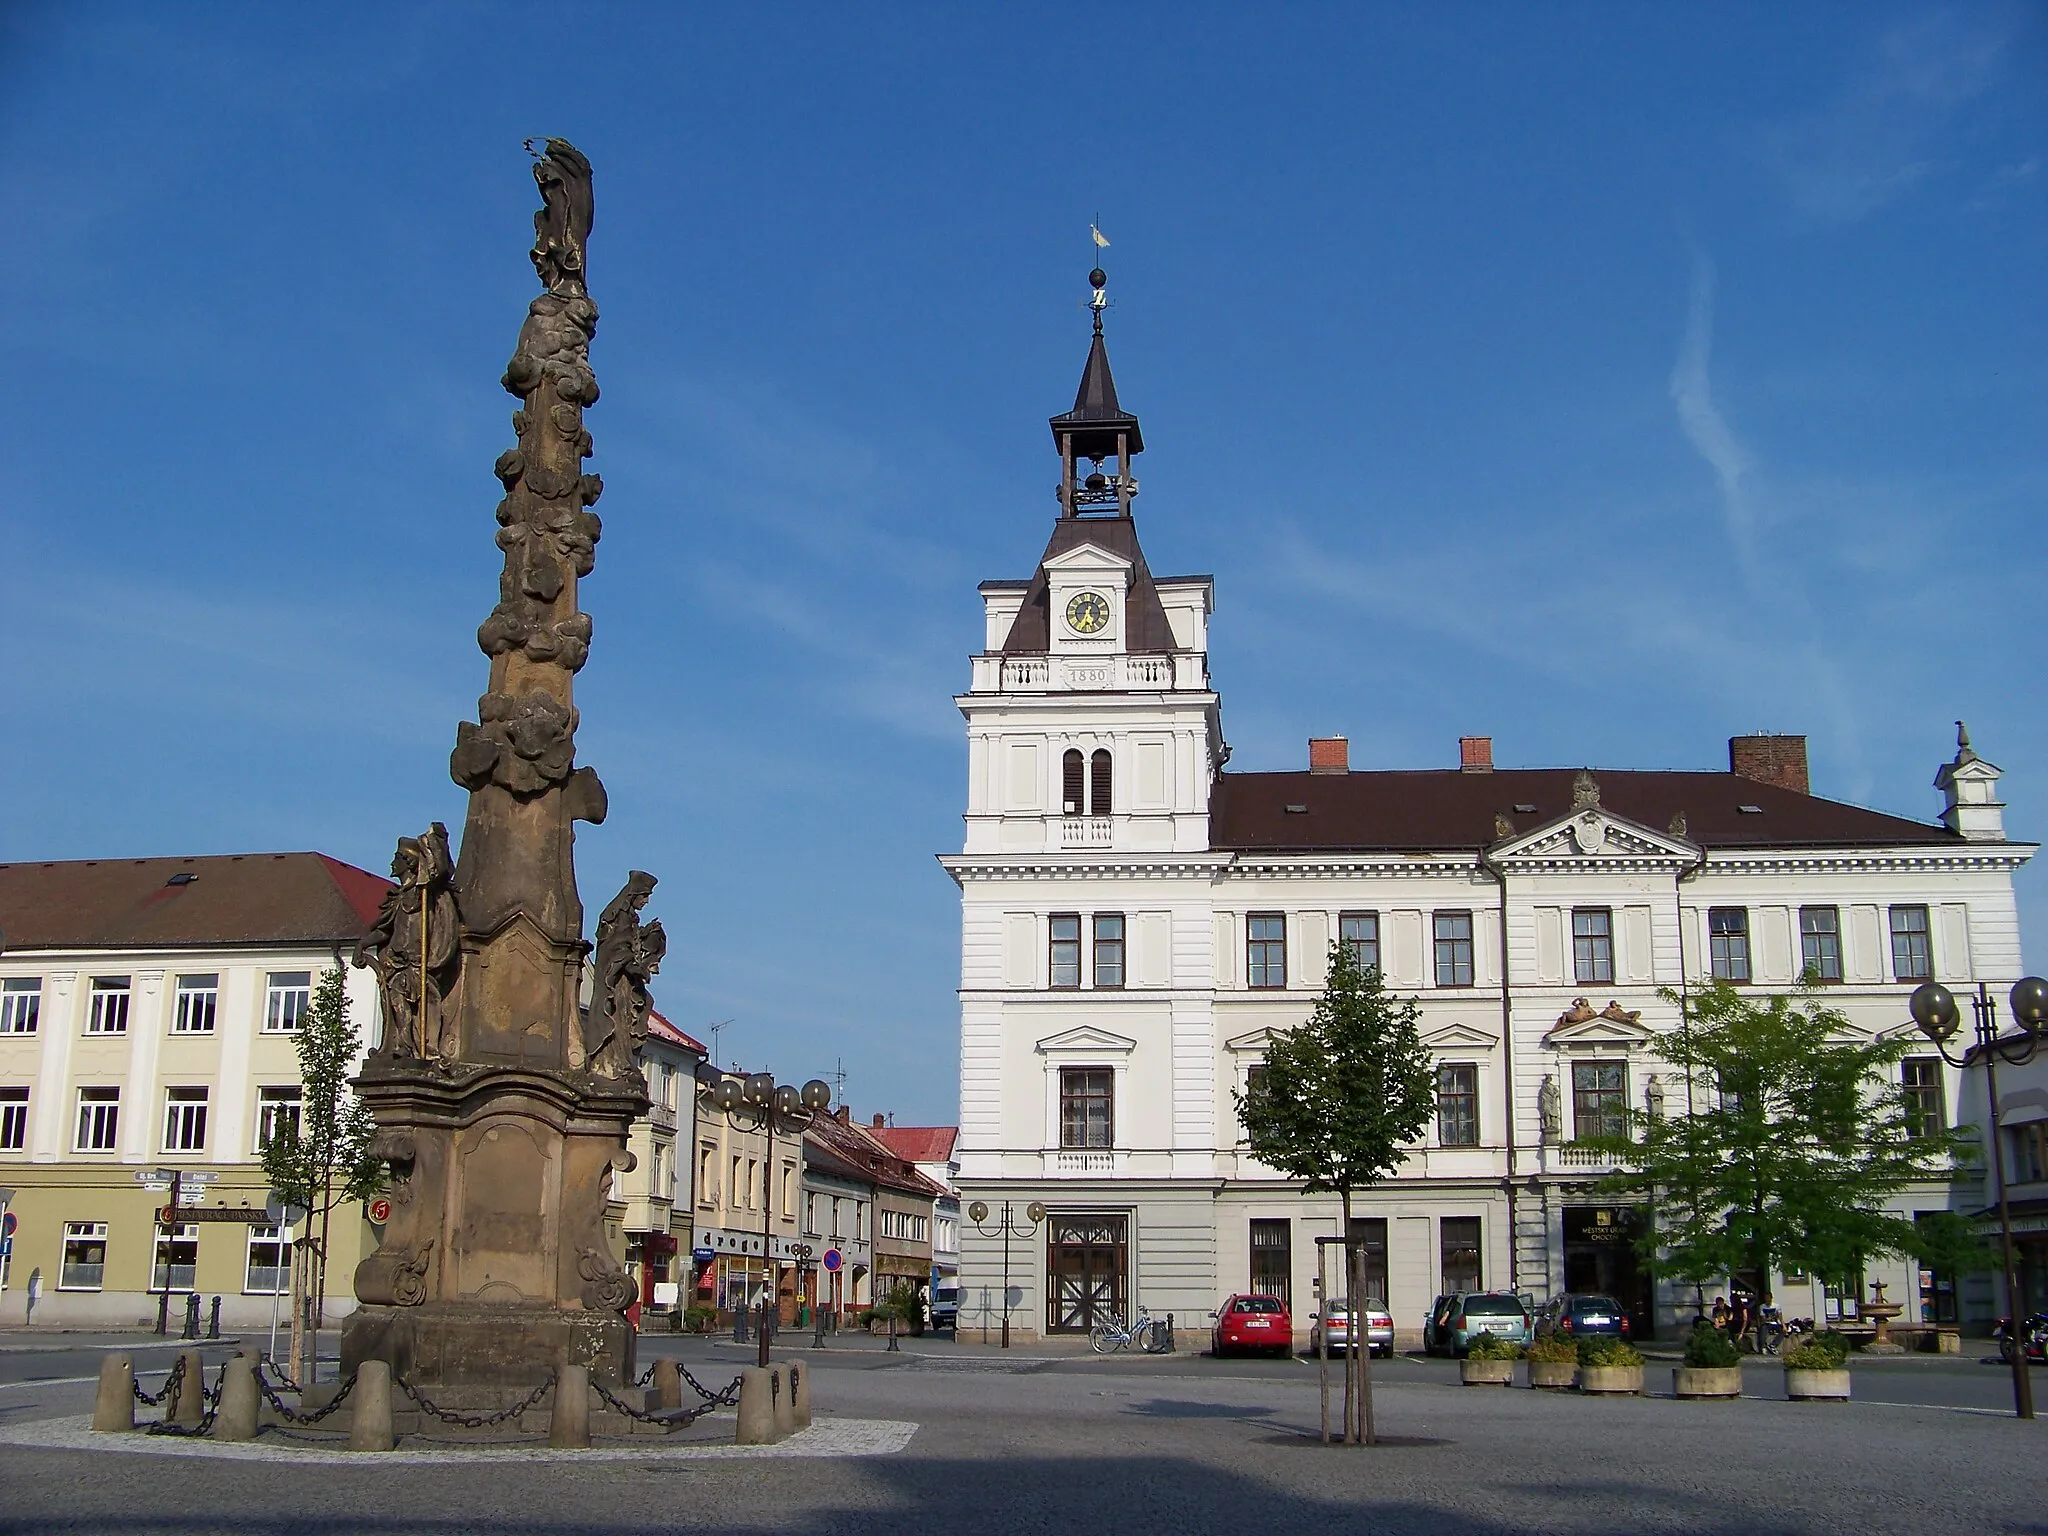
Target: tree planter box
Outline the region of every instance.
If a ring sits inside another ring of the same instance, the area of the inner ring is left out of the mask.
[[[1850,1373],[1847,1369],[1835,1370],[1806,1370],[1787,1368],[1785,1374],[1787,1397],[1793,1400],[1848,1400],[1851,1395]]]
[[[1579,1389],[1582,1393],[1638,1395],[1643,1391],[1643,1366],[1634,1366],[1580,1367],[1578,1374]]]
[[[1505,1388],[1513,1383],[1515,1361],[1509,1360],[1479,1360],[1467,1359],[1461,1362],[1461,1381],[1463,1385],[1500,1386]]]
[[[1571,1388],[1576,1382],[1578,1368],[1575,1362],[1546,1362],[1533,1360],[1528,1363],[1529,1386],[1536,1389],[1563,1390]]]
[[[1674,1395],[1680,1399],[1714,1398],[1738,1398],[1742,1389],[1742,1367],[1738,1366],[1711,1368],[1678,1367],[1673,1370]]]

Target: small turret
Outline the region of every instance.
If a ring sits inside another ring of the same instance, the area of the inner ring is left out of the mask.
[[[1952,831],[1969,841],[2001,842],[2006,839],[2002,813],[2005,805],[1996,799],[1996,787],[2003,770],[1979,757],[1972,747],[1966,724],[1958,720],[1956,757],[1941,767],[1933,785],[1944,793],[1945,803],[1940,820]]]

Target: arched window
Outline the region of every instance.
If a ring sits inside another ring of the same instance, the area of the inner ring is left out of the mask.
[[[1067,815],[1079,815],[1083,813],[1084,775],[1083,754],[1077,749],[1068,749],[1063,756],[1063,786],[1062,797],[1063,813]]]
[[[1106,750],[1098,749],[1093,754],[1090,766],[1090,815],[1106,816],[1112,813],[1112,773],[1111,754]]]

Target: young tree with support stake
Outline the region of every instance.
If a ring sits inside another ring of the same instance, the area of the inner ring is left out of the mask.
[[[285,1204],[305,1209],[306,1239],[294,1246],[292,1368],[295,1380],[310,1383],[319,1327],[323,1324],[331,1216],[339,1205],[373,1197],[385,1184],[382,1163],[370,1154],[375,1127],[366,1107],[352,1092],[349,1081],[360,1047],[360,1036],[350,1020],[342,970],[337,967],[322,973],[296,1035],[303,1093],[297,1122],[282,1121],[262,1148],[262,1166],[271,1186]],[[304,1328],[309,1297],[312,1328]]]
[[[1630,1137],[1588,1138],[1576,1144],[1611,1156],[1623,1169],[1602,1182],[1607,1192],[1643,1199],[1652,1215],[1638,1246],[1668,1277],[1698,1283],[1748,1271],[1758,1274],[1768,1304],[1772,1273],[1795,1268],[1838,1284],[1857,1273],[1866,1258],[1930,1253],[1946,1235],[1885,1209],[1890,1199],[1916,1182],[1949,1181],[1974,1152],[1966,1135],[1917,1121],[1898,1081],[1897,1065],[1918,1043],[1914,1036],[1862,1040],[1813,985],[1794,994],[1758,997],[1718,983],[1688,997],[1662,993],[1684,1009],[1686,1028],[1659,1041],[1659,1051],[1689,1080],[1692,1111],[1669,1116],[1632,1112]]]
[[[1347,1344],[1345,1438],[1374,1442],[1370,1373],[1370,1343],[1356,1324],[1364,1275],[1361,1256],[1350,1239],[1353,1194],[1390,1178],[1431,1121],[1435,1108],[1435,1065],[1419,1038],[1417,1003],[1389,995],[1377,967],[1361,967],[1342,942],[1331,945],[1327,985],[1309,1019],[1298,1028],[1273,1033],[1261,1069],[1235,1098],[1252,1157],[1304,1182],[1307,1193],[1335,1192],[1340,1196],[1346,1242]]]

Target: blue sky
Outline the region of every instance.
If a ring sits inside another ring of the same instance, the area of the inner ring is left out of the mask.
[[[0,763],[0,859],[313,848],[381,870],[397,834],[463,815],[446,755],[486,676],[472,635],[495,597],[493,458],[511,441],[499,378],[533,287],[525,136],[568,136],[596,165],[597,460],[606,481],[580,750],[611,787],[612,818],[578,843],[592,911],[634,865],[655,871],[671,947],[657,997],[691,1031],[728,1018],[719,1054],[800,1078],[845,1062],[853,1106],[924,1121],[954,1114],[958,896],[931,856],[959,845],[965,751],[953,695],[981,638],[977,581],[1028,575],[1054,513],[1048,415],[1068,405],[1085,350],[1089,220],[1108,231],[1117,381],[1147,427],[1139,526],[1154,570],[1217,575],[1212,657],[1237,768],[1297,767],[1310,733],[1348,733],[1355,767],[1448,766],[1461,733],[1492,734],[1501,764],[1721,768],[1731,733],[1806,732],[1818,791],[1926,819],[1958,715],[1999,765],[2016,836],[2048,833],[2043,677],[2048,495],[2048,24],[2040,7],[1746,6],[1021,7],[93,6],[13,4],[0,19],[11,238],[0,391],[14,443],[0,495],[9,619],[0,667],[12,730]],[[2020,880],[2030,964],[2048,965],[2048,874]]]

